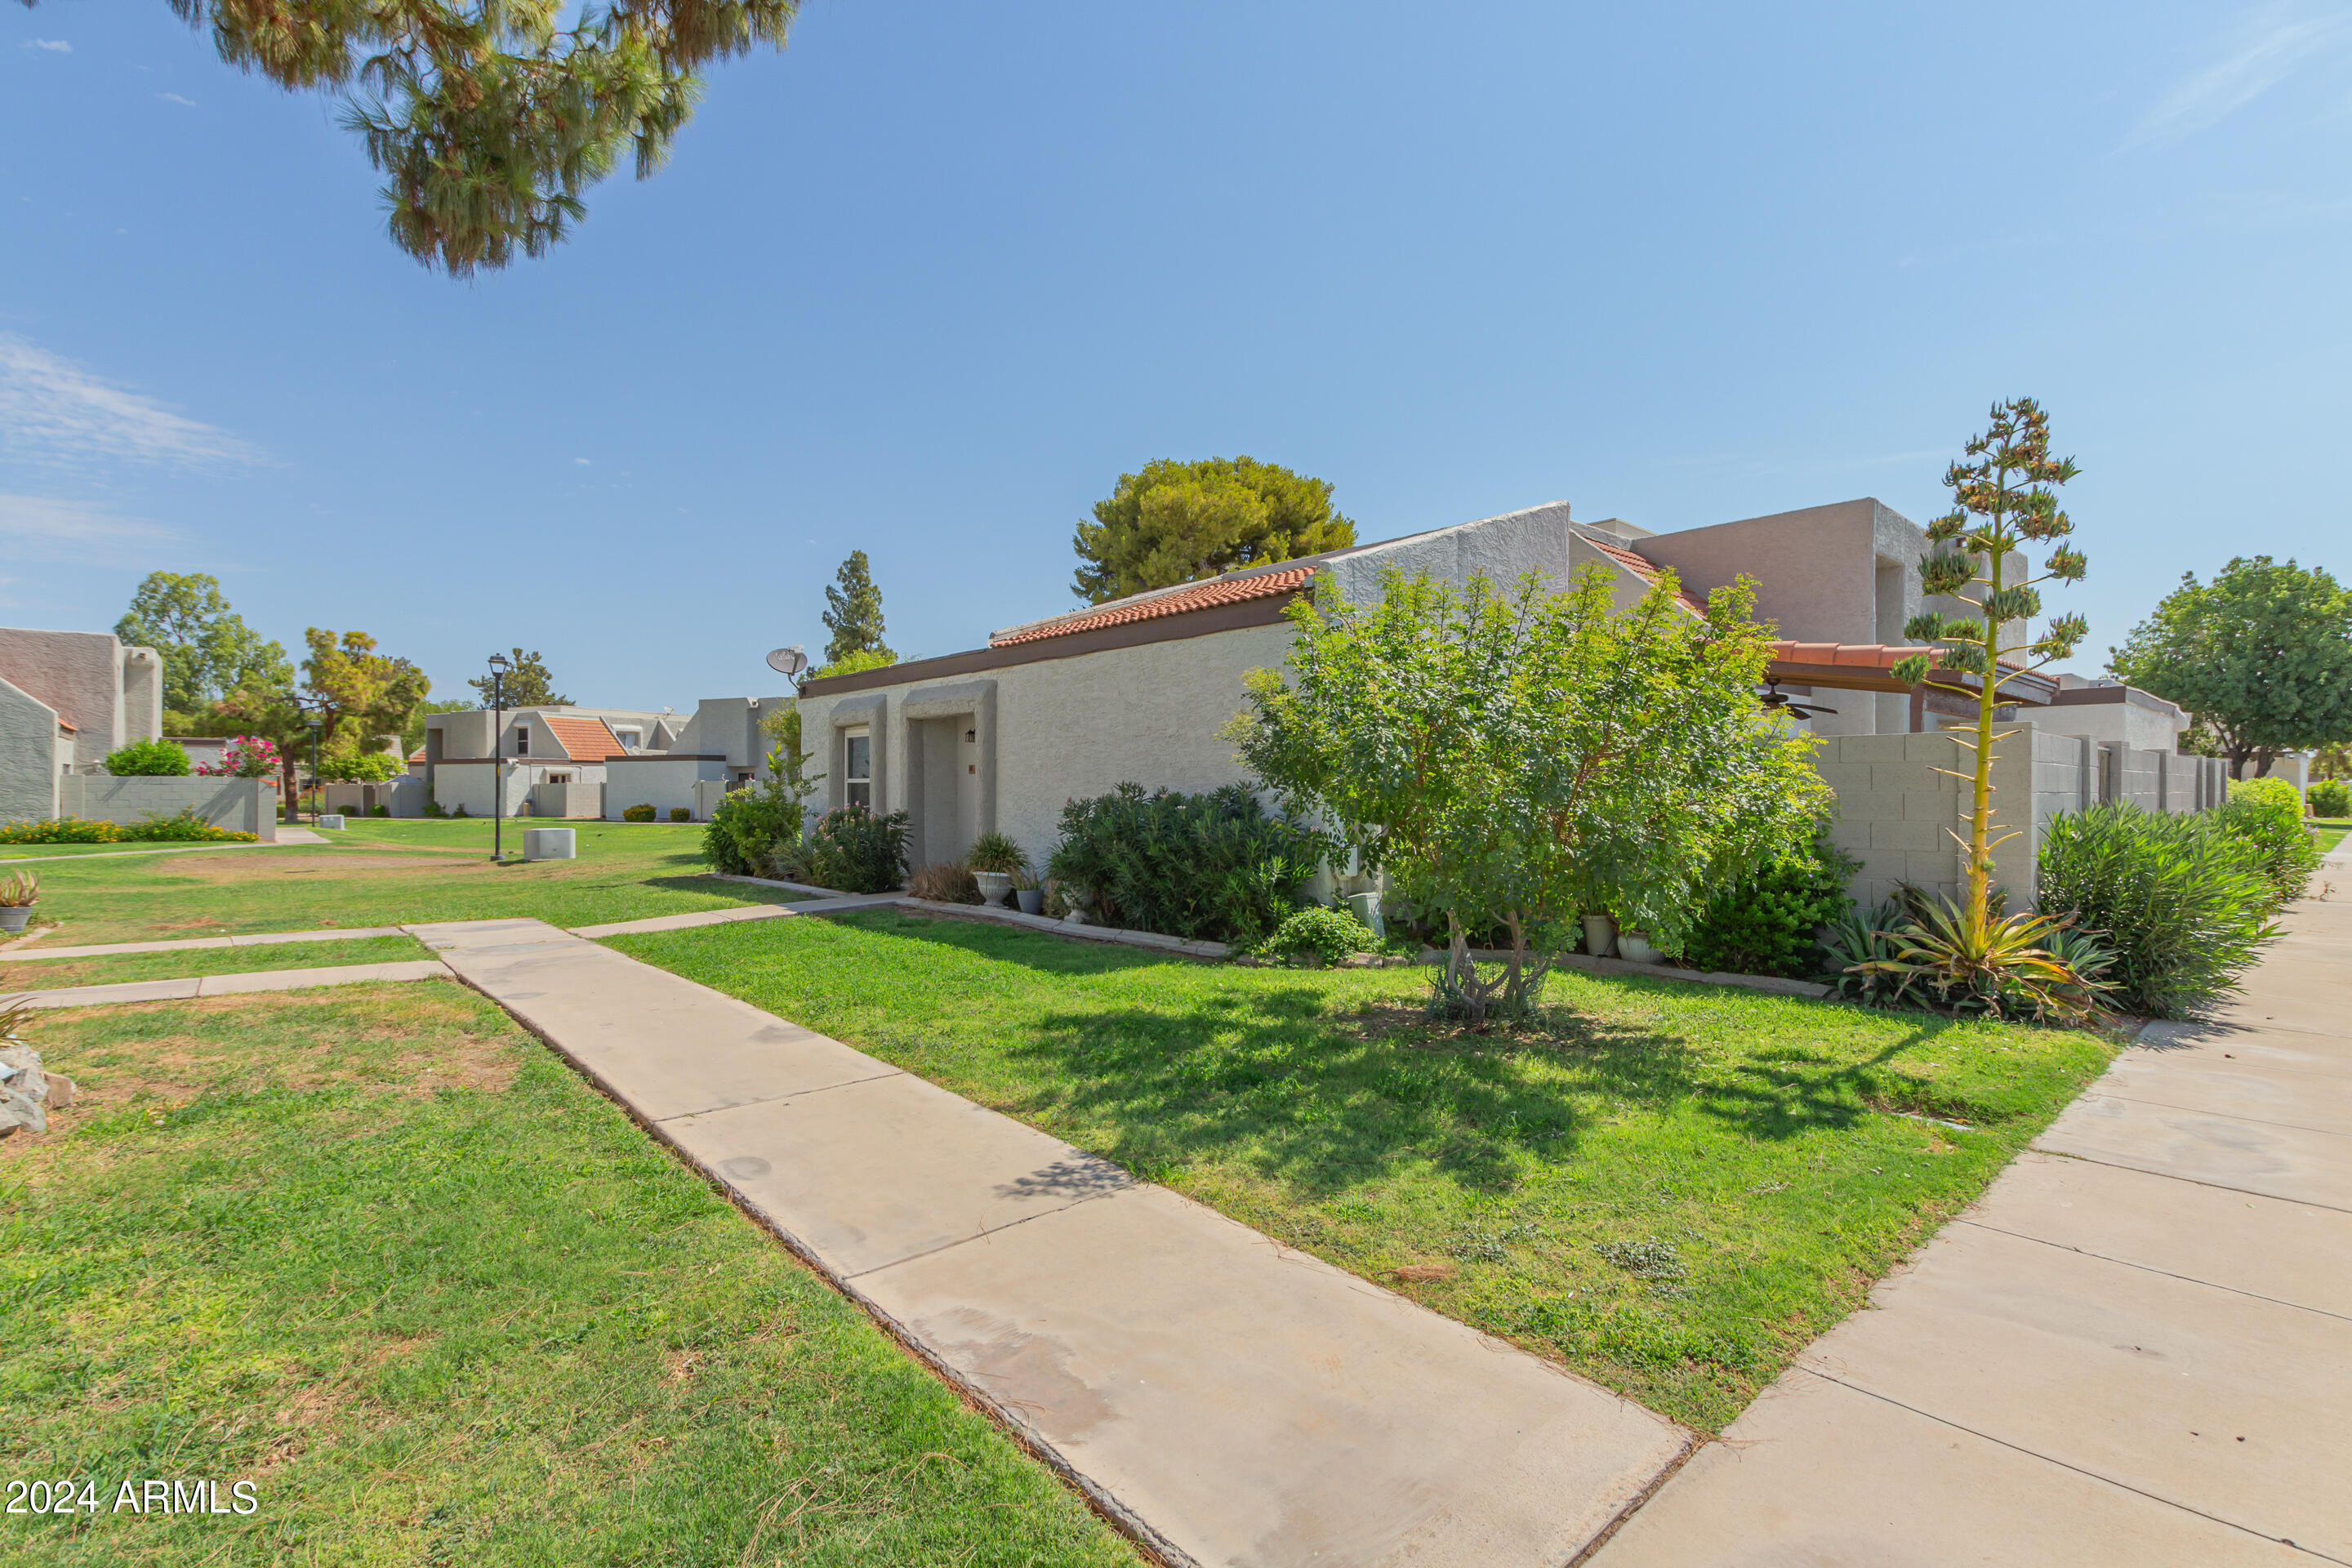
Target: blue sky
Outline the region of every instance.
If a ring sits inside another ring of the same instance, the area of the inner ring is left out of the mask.
[[[373,176],[329,104],[236,73],[158,0],[52,0],[0,15],[0,621],[105,628],[148,569],[214,571],[248,621],[295,647],[305,626],[368,629],[455,696],[493,649],[536,647],[578,700],[654,707],[775,687],[760,656],[782,642],[822,643],[822,588],[849,548],[870,552],[902,657],[955,651],[998,626],[1069,607],[1070,528],[1118,477],[1152,457],[1246,453],[1327,477],[1367,540],[1566,497],[1580,515],[1670,530],[1871,493],[1923,522],[1943,508],[1942,468],[1999,395],[2039,395],[2085,471],[2068,494],[2092,573],[2061,601],[2091,616],[2088,670],[2183,573],[2260,551],[2343,572],[2347,241],[2352,204],[2352,9],[2297,5],[1682,5],[810,4],[787,50],[720,67],[663,174],[600,186],[577,237],[546,258],[465,283],[425,273],[385,239]]]

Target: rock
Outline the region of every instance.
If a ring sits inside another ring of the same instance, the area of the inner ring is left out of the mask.
[[[0,1088],[0,1137],[9,1136],[21,1127],[36,1133],[45,1131],[47,1127],[45,1110],[39,1101],[11,1088]]]

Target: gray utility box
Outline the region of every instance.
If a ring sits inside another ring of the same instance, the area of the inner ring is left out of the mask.
[[[576,830],[570,828],[529,828],[524,833],[524,858],[528,861],[576,858]]]

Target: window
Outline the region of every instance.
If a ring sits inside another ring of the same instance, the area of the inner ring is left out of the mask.
[[[568,773],[551,773],[547,775],[546,782],[554,784],[569,784],[572,781],[572,775]]]
[[[845,733],[845,805],[872,808],[872,792],[869,731],[855,729]]]
[[[515,742],[513,756],[523,757],[529,755],[530,734],[527,728],[519,727],[515,732]]]
[[[633,752],[641,749],[642,733],[639,730],[624,728],[614,731],[617,741],[625,749]]]

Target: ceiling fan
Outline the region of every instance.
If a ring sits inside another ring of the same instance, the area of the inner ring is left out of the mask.
[[[1780,678],[1768,676],[1765,691],[1759,696],[1761,705],[1768,710],[1783,710],[1796,719],[1808,721],[1816,713],[1836,713],[1839,710],[1817,703],[1799,703],[1789,695],[1779,690]]]

